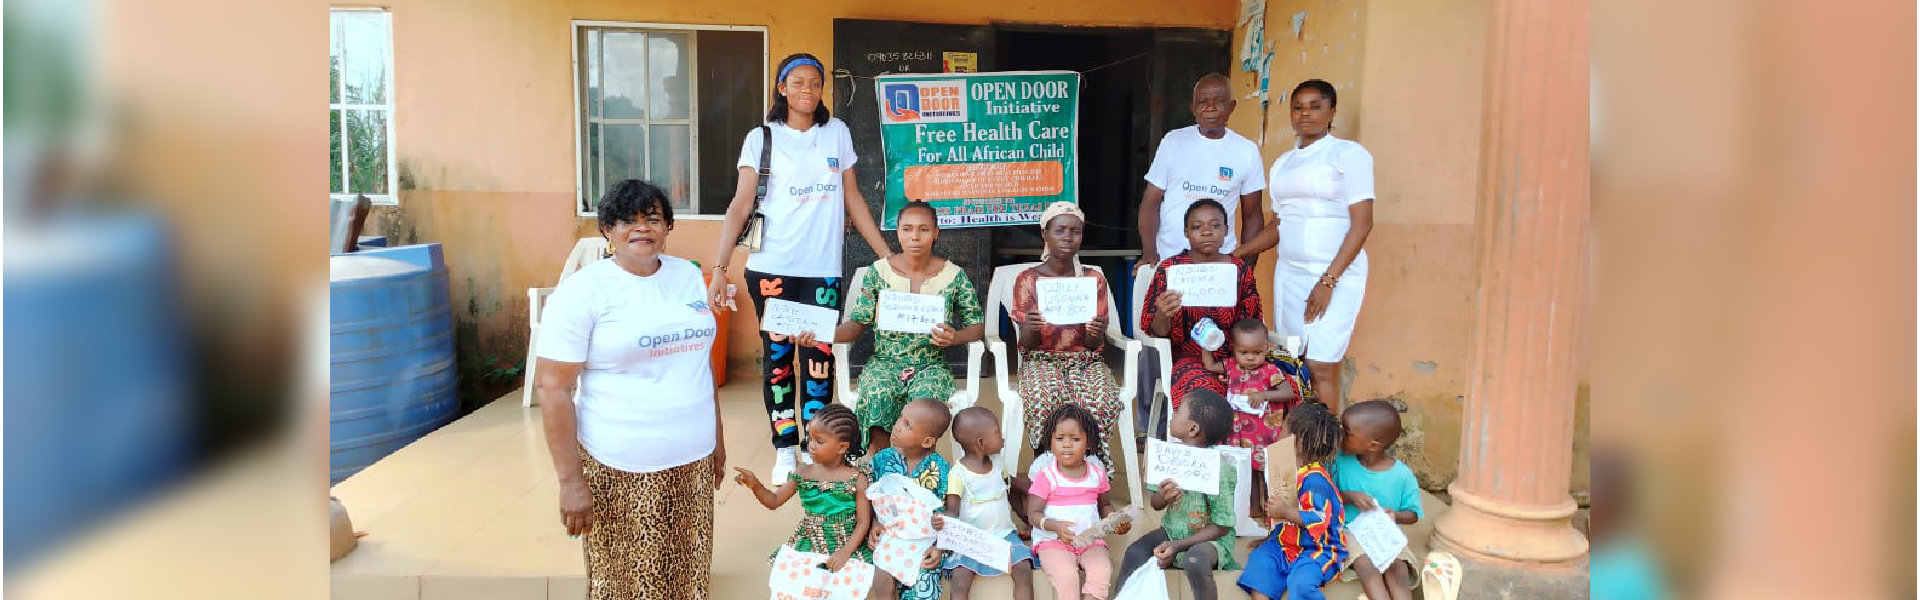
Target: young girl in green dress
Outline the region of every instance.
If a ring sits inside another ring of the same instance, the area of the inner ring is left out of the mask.
[[[769,510],[777,509],[798,493],[806,513],[786,544],[798,551],[830,554],[827,569],[837,571],[851,559],[871,562],[871,549],[864,545],[871,522],[871,511],[866,497],[867,479],[851,462],[860,454],[858,420],[851,409],[839,404],[829,404],[818,411],[807,424],[808,451],[814,463],[800,466],[788,477],[788,481],[771,490],[764,486],[751,471],[737,467],[735,481],[752,491],[756,499]]]

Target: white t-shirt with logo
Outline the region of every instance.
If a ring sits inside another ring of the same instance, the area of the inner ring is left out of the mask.
[[[845,235],[845,215],[843,171],[851,169],[857,160],[848,128],[836,117],[800,132],[782,123],[771,123],[773,147],[767,193],[759,209],[766,216],[763,250],[749,256],[746,268],[762,273],[804,277],[839,277],[842,273],[842,248]],[[755,126],[745,136],[738,166],[758,169],[763,145],[761,130]]]
[[[564,279],[547,300],[537,335],[537,356],[553,360],[585,363],[575,405],[579,441],[594,459],[625,472],[646,473],[678,467],[706,457],[715,450],[715,397],[709,353],[716,336],[716,320],[706,304],[706,290],[700,270],[684,259],[662,255],[660,269],[652,276],[640,277],[621,268],[612,258],[593,262]]]
[[[1210,139],[1201,134],[1196,125],[1169,131],[1161,141],[1145,178],[1147,182],[1166,191],[1160,207],[1160,226],[1155,238],[1159,256],[1165,258],[1190,248],[1184,232],[1184,219],[1187,208],[1196,200],[1207,198],[1220,202],[1226,210],[1228,233],[1221,245],[1220,252],[1230,252],[1237,244],[1237,212],[1240,196],[1265,190],[1266,176],[1258,146],[1253,142],[1228,128],[1220,139]]]

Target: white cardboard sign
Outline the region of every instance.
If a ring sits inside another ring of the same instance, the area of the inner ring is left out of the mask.
[[[1347,524],[1348,529],[1368,558],[1379,571],[1385,572],[1392,562],[1408,544],[1404,534],[1386,511],[1377,509],[1363,512]]]
[[[1072,325],[1089,323],[1096,318],[1098,309],[1097,283],[1093,277],[1060,277],[1056,278],[1038,278],[1035,283],[1038,308],[1047,323],[1057,325]]]
[[[1181,301],[1182,307],[1224,307],[1233,306],[1237,300],[1238,271],[1232,263],[1174,265],[1167,269],[1167,288],[1182,293]]]
[[[943,519],[943,526],[936,536],[936,547],[952,551],[1002,572],[1008,572],[1010,568],[1011,544],[1006,539],[996,537],[955,517],[949,516]]]
[[[820,342],[831,342],[839,319],[839,313],[833,309],[803,304],[775,298],[766,300],[763,316],[760,321],[762,331],[796,336],[804,332],[812,332]]]
[[[946,301],[945,296],[919,294],[889,290],[880,291],[876,317],[876,327],[881,330],[920,334],[930,334],[934,325],[946,322]]]
[[[1184,491],[1211,495],[1218,493],[1221,455],[1216,448],[1197,448],[1150,438],[1148,442],[1147,471],[1144,480],[1157,484],[1171,478]]]

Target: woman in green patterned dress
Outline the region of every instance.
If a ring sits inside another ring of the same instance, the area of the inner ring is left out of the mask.
[[[909,400],[927,398],[948,402],[955,388],[953,375],[946,365],[945,348],[981,339],[984,330],[983,311],[971,282],[960,267],[931,253],[939,233],[935,209],[917,200],[902,207],[896,217],[898,227],[896,233],[902,252],[874,262],[852,291],[850,321],[836,329],[835,341],[849,342],[857,339],[867,328],[875,324],[882,293],[888,291],[945,297],[945,317],[928,335],[884,330],[875,331],[875,349],[856,383],[860,401],[855,411],[868,438],[867,448],[884,448],[890,446],[889,430]],[[802,346],[815,343],[810,334],[797,337]]]

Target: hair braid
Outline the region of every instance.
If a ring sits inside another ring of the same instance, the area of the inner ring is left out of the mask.
[[[861,433],[858,418],[852,409],[837,403],[830,403],[815,412],[811,421],[819,423],[830,431],[837,439],[848,443],[848,449],[846,459],[849,463],[866,453],[862,445]]]
[[[1331,460],[1339,449],[1342,432],[1340,422],[1325,404],[1315,401],[1304,403],[1294,408],[1287,417],[1287,427],[1297,439],[1299,460],[1303,465],[1311,462]]]

